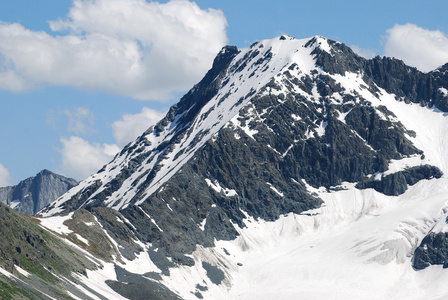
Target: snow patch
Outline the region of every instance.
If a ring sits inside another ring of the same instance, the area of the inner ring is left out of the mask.
[[[428,164],[426,159],[422,159],[421,155],[412,155],[414,156],[404,158],[399,160],[391,160],[388,167],[388,170],[383,173],[384,176],[398,172],[402,171],[409,168]]]
[[[14,275],[12,274],[0,267],[0,273],[5,276],[9,278],[14,278]]]
[[[321,136],[325,135],[325,128],[327,127],[328,123],[327,121],[323,121],[318,125],[320,126],[316,129],[316,133],[317,133],[319,137],[323,137]]]
[[[15,209],[21,202],[21,201],[16,199],[16,200],[11,201],[9,205],[12,209]]]
[[[293,114],[290,116],[292,117],[294,121],[299,121],[303,119],[299,116],[294,114]]]
[[[89,245],[90,243],[91,242],[80,235],[76,233],[75,234],[76,238],[80,241],[86,245]]]
[[[206,225],[207,218],[204,218],[204,219],[199,226],[199,227],[201,230],[202,231],[206,230],[205,229],[205,225]]]
[[[87,269],[86,268],[87,276],[83,276],[78,273],[72,273],[72,277],[73,276],[80,281],[83,285],[78,284],[74,284],[76,288],[77,288],[90,297],[94,299],[98,299],[99,298],[88,290],[92,290],[100,294],[104,297],[108,299],[126,299],[117,293],[108,286],[105,282],[108,280],[117,280],[115,270],[115,265],[112,263],[104,263],[101,268],[94,271]],[[86,286],[87,288],[83,287]]]
[[[218,193],[223,193],[225,196],[230,197],[238,196],[237,192],[235,190],[221,187],[218,181],[215,180],[213,183],[209,178],[205,179],[205,180],[208,186],[210,187]]]
[[[160,232],[163,232],[163,230],[161,229],[153,218],[150,219],[153,224],[157,227]]]
[[[72,218],[74,212],[72,212],[65,216],[55,216],[43,218],[39,218],[41,225],[51,231],[53,231],[62,235],[67,235],[74,232],[71,230],[65,225],[63,223]]]
[[[284,197],[284,194],[281,192],[270,183],[268,181],[267,183],[272,191],[273,191],[281,197]]]
[[[13,267],[22,275],[26,277],[30,276],[31,274],[22,268],[16,265]]]
[[[132,273],[137,274],[143,275],[149,272],[161,273],[161,271],[151,260],[148,254],[148,250],[151,246],[149,244],[145,244],[140,241],[134,241],[142,247],[143,251],[136,255],[135,259],[131,261],[122,256],[123,263],[117,262],[121,267]]]

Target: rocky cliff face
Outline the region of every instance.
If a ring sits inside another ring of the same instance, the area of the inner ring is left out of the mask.
[[[303,232],[311,221],[313,230],[318,230],[322,222],[346,220],[357,221],[380,207],[380,199],[389,199],[393,204],[413,186],[426,182],[441,182],[446,165],[423,143],[417,144],[421,133],[409,128],[410,121],[400,111],[405,105],[434,113],[448,110],[448,65],[429,73],[422,73],[392,58],[363,59],[343,44],[320,37],[301,40],[283,36],[272,40],[260,41],[243,50],[227,46],[218,54],[212,68],[201,81],[170,109],[166,117],[127,146],[108,164],[43,210],[39,215],[47,217],[66,215],[64,225],[81,239],[92,241],[88,248],[103,260],[114,265],[115,275],[104,283],[122,296],[130,297],[137,286],[142,287],[155,282],[161,290],[165,285],[187,297],[200,297],[215,286],[231,287],[233,277],[242,265],[226,248],[217,246],[220,242],[238,240],[254,222],[276,221],[285,216],[294,216],[296,232]],[[435,221],[422,221],[418,234],[409,229],[394,228],[389,236],[357,243],[351,247],[363,255],[371,254],[370,262],[388,263],[394,260],[406,262]],[[144,274],[124,267],[126,261],[137,260],[146,255],[151,262],[151,271]],[[419,266],[441,263],[430,256],[419,256]],[[191,269],[195,275],[178,275],[185,280],[174,286],[174,274]],[[330,207],[333,199],[350,194],[340,208]],[[251,240],[240,239],[238,246],[244,251],[250,249]],[[353,205],[349,214],[343,210],[348,204]],[[94,220],[99,226],[89,226]]]
[[[0,201],[8,205],[18,211],[29,215],[33,215],[43,208],[51,203],[70,189],[77,185],[77,181],[54,173],[47,170],[43,170],[33,177],[23,180],[17,186],[4,187],[0,188]]]

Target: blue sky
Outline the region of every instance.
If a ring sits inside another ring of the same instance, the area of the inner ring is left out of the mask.
[[[215,55],[223,45],[230,44],[243,48],[258,40],[286,34],[299,38],[320,35],[343,42],[365,56],[381,55],[394,56],[426,72],[448,61],[448,20],[446,16],[448,1],[325,1],[266,1],[262,0],[232,1],[167,1],[153,2],[142,0],[20,0],[0,2],[0,140],[0,186],[15,184],[45,168],[79,180],[94,172],[110,160],[117,151],[152,124],[193,85],[200,80],[210,66]]]

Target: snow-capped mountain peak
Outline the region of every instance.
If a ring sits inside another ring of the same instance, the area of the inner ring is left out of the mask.
[[[237,116],[242,107],[246,106],[252,97],[262,91],[273,90],[266,86],[288,68],[297,70],[297,77],[309,76],[311,71],[321,72],[320,68],[316,67],[316,59],[312,53],[319,49],[330,53],[334,52],[325,38],[318,36],[307,39],[297,39],[283,35],[273,39],[256,42],[251,47],[239,51],[233,47],[226,47],[222,49],[215,61],[214,68],[207,74],[206,78],[181,99],[180,103],[173,107],[165,118],[157,125],[146,132],[137,140],[130,144],[107,165],[97,173],[86,179],[77,187],[59,199],[51,209],[42,212],[43,217],[63,211],[61,205],[87,189],[93,190],[88,198],[77,204],[82,207],[99,200],[109,207],[119,210],[133,203],[140,204],[150,195],[158,189],[189,160],[200,147],[230,121]],[[193,95],[198,92],[205,93],[205,99],[196,100]],[[203,91],[205,83],[214,85],[213,89]],[[111,191],[111,186],[115,186],[120,181],[118,189]],[[139,161],[140,168],[134,168],[135,161]],[[132,168],[132,174],[127,175]],[[134,199],[137,194],[139,199]]]

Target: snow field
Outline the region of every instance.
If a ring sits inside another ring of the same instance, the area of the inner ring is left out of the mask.
[[[381,194],[371,189],[357,191],[351,183],[343,183],[345,190],[330,192],[308,186],[310,192],[317,192],[326,204],[320,208],[301,215],[289,214],[274,222],[266,222],[249,218],[246,222],[247,228],[240,229],[240,236],[234,241],[218,241],[215,249],[201,249],[201,253],[207,257],[217,256],[216,252],[224,248],[228,253],[219,261],[225,262],[223,270],[236,264],[238,269],[232,268],[227,275],[231,279],[231,287],[223,283],[220,290],[215,287],[203,293],[205,299],[294,299],[298,297],[306,299],[445,299],[448,295],[446,285],[448,274],[441,266],[432,266],[419,272],[412,268],[412,254],[428,231],[447,231],[445,220],[448,210],[448,180],[445,175],[441,179],[423,180],[412,186],[403,195],[392,197]],[[423,150],[425,155],[423,162],[419,156],[391,162],[388,173],[402,170],[407,167],[428,163],[438,166],[444,173],[448,172],[448,151],[444,150],[448,140],[448,120],[445,113],[416,105],[396,101],[392,96],[383,93],[380,101],[372,99],[380,105],[386,105],[408,129],[415,131],[417,135],[412,140],[418,148]],[[196,283],[207,279],[199,265],[195,271],[185,267],[183,274],[197,273],[203,275],[190,281],[191,277],[184,275],[185,282],[181,284],[176,279],[171,286],[187,299],[194,299],[190,292]]]

